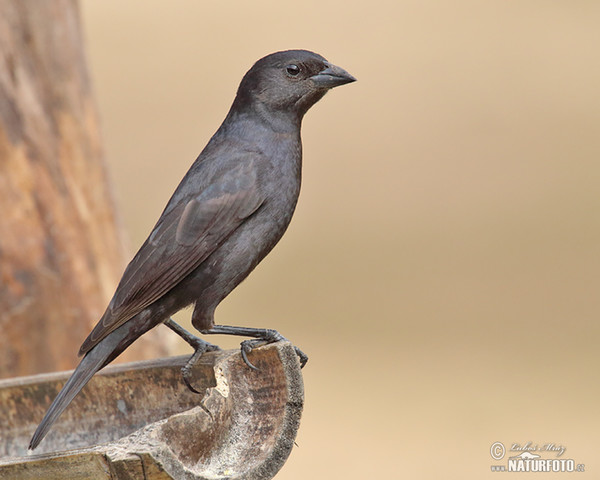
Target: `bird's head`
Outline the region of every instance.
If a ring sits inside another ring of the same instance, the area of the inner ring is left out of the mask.
[[[276,115],[289,115],[301,120],[308,109],[324,96],[329,89],[355,81],[356,79],[343,69],[332,64],[318,54],[304,50],[289,50],[271,54],[257,61],[244,77],[239,87],[234,106],[240,109],[250,108]]]

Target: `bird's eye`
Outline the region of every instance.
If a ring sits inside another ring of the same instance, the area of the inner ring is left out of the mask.
[[[286,66],[286,72],[291,76],[296,76],[300,73],[300,69],[297,65],[293,64],[291,64]]]

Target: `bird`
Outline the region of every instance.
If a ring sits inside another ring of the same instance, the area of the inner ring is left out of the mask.
[[[241,355],[248,366],[255,369],[246,356],[255,347],[285,339],[277,330],[214,324],[215,308],[236,286],[240,284],[279,241],[290,223],[300,193],[302,160],[301,125],[305,113],[332,88],[353,82],[355,78],[345,70],[327,61],[323,56],[307,50],[286,50],[273,53],[258,60],[242,78],[233,103],[223,122],[182,179],[148,237],[126,268],[106,311],[81,346],[79,353],[83,358],[50,406],[31,439],[29,450],[36,448],[62,413],[95,373],[111,362],[140,336],[162,323],[186,340],[196,350],[182,370],[184,383],[195,392],[190,380],[191,368],[201,355],[218,347],[190,333],[171,319],[171,315],[193,304],[192,325],[202,334],[223,334],[251,337],[241,343]],[[302,367],[309,358],[298,348],[294,347]]]

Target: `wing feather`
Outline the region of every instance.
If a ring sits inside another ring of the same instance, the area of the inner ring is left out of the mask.
[[[85,354],[104,337],[164,295],[195,269],[213,252],[253,213],[258,209],[264,200],[258,189],[256,172],[251,161],[247,161],[223,175],[200,194],[187,199],[163,214],[151,234],[126,269],[115,294],[102,318],[81,346],[80,355]]]

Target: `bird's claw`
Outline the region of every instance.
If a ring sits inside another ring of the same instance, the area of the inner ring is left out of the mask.
[[[181,369],[183,380],[188,389],[194,393],[198,394],[202,393],[201,392],[197,390],[192,386],[191,381],[191,373],[192,367],[193,366],[188,363]]]
[[[270,343],[265,340],[259,339],[253,339],[251,340],[246,340],[241,343],[241,355],[244,362],[247,366],[254,370],[259,370],[259,368],[253,365],[249,360],[247,356],[254,348]]]
[[[307,364],[308,360],[308,356],[301,350],[298,347],[294,346],[294,349],[299,359],[301,370]]]

